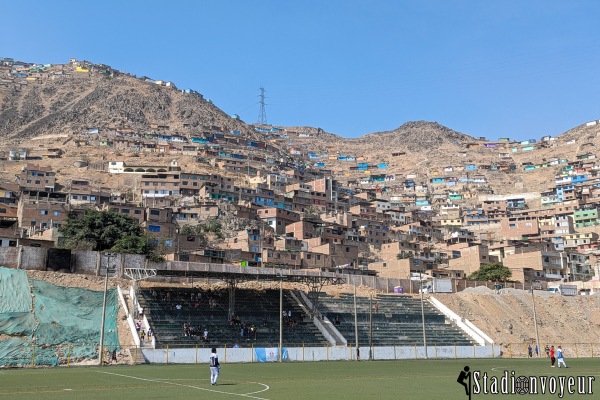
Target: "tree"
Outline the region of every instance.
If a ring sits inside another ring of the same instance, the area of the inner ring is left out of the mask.
[[[87,210],[83,216],[74,213],[70,213],[65,223],[60,229],[64,238],[63,247],[73,249],[86,249],[98,251],[103,251],[107,250],[138,254],[148,254],[153,250],[137,220],[129,216],[112,211],[105,211]]]
[[[495,282],[504,281],[511,277],[512,274],[510,270],[501,263],[489,263],[481,266],[479,270],[471,274],[469,277],[470,280],[489,281]]]
[[[121,253],[138,254],[149,254],[154,250],[155,246],[153,246],[146,236],[139,236],[129,235],[121,238],[116,241],[114,245],[110,250],[113,252]]]
[[[222,224],[216,219],[212,218],[207,220],[202,224],[198,226],[198,235],[202,235],[204,237],[210,237],[214,239],[220,239],[223,237],[222,228]]]

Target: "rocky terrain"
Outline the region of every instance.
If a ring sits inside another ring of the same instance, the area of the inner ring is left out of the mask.
[[[498,293],[485,287],[469,288],[456,294],[439,294],[434,296],[459,315],[469,320],[491,337],[498,344],[502,346],[505,355],[525,356],[528,342],[534,342],[536,337],[533,313],[533,303],[531,294],[527,291],[515,289],[503,289]],[[596,354],[600,348],[596,345],[600,340],[600,295],[569,297],[535,290],[535,302],[540,343],[552,345],[561,345],[569,350],[571,357],[575,357],[575,344],[591,356],[590,350],[593,343]]]
[[[171,131],[184,133],[193,129],[200,130],[206,127],[217,126],[229,129],[239,129],[250,135],[254,132],[244,123],[228,115],[198,94],[194,93],[184,93],[176,88],[156,85],[126,74],[120,74],[110,77],[97,72],[92,68],[90,73],[81,73],[71,72],[70,76],[50,77],[15,90],[9,87],[0,87],[0,138],[9,142],[16,143],[34,137],[52,134],[67,134],[78,133],[92,127],[113,128],[128,127],[141,130],[150,130],[154,124],[167,127]],[[47,72],[52,74],[52,68],[65,70],[69,66],[54,66]]]

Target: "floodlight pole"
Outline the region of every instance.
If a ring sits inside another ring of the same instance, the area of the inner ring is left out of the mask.
[[[424,309],[423,289],[422,278],[422,273],[421,271],[419,272],[420,276],[420,287],[419,291],[420,293],[421,307],[422,325],[423,337],[424,349],[424,353],[425,359],[428,359],[428,354],[426,338],[425,318]]]
[[[358,332],[357,317],[357,313],[356,292],[356,283],[354,283],[354,320],[355,332],[356,352],[356,357],[357,361],[360,361],[360,354],[359,343]]]
[[[282,363],[282,356],[283,334],[283,299],[282,290],[283,274],[278,272],[278,276],[280,280],[279,295],[280,295],[279,302],[280,307],[279,308],[279,344],[278,361]]]
[[[110,267],[110,261],[111,257],[115,256],[117,253],[103,253],[107,258],[107,264],[105,278],[104,290],[103,299],[102,318],[100,334],[100,344],[99,361],[101,368],[103,365],[104,342],[105,328],[106,304],[107,302],[108,277]]]
[[[370,361],[372,359],[373,343],[373,324],[372,305],[372,293],[370,296],[369,305],[370,311],[369,315],[370,329],[370,342],[369,357]]]
[[[532,294],[533,312],[535,330],[536,338],[536,343],[537,355],[539,358],[540,350],[539,335],[538,331],[538,327],[536,311],[535,300],[533,284],[533,282],[532,281],[531,294]]]

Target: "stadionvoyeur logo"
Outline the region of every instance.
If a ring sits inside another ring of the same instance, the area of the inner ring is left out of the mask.
[[[458,374],[457,382],[464,387],[465,395],[471,400],[473,395],[524,395],[529,394],[536,395],[538,394],[543,395],[547,394],[556,395],[560,398],[571,396],[593,395],[593,383],[595,380],[595,376],[531,376],[519,375],[514,371],[504,370],[500,376],[477,370],[471,371],[470,366],[465,366],[463,370]]]

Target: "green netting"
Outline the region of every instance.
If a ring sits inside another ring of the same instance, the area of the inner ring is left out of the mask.
[[[33,363],[37,365],[57,365],[66,361],[67,356],[73,361],[98,358],[98,352],[102,314],[103,292],[93,291],[85,289],[57,286],[44,281],[28,280],[24,271],[0,268],[0,335],[11,335],[0,337],[0,365],[20,365]],[[117,321],[118,304],[116,290],[108,290],[107,298],[104,345],[107,350],[120,350],[116,325]],[[33,306],[31,301],[33,294]]]
[[[32,308],[32,300],[29,288],[29,282],[27,276],[24,271],[5,268],[0,267],[0,314],[5,313],[21,312],[30,313]]]

